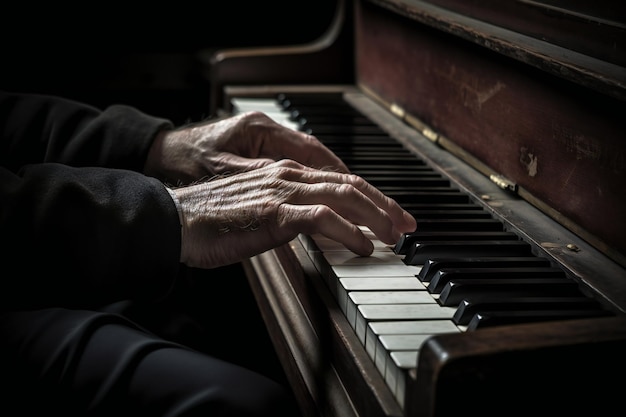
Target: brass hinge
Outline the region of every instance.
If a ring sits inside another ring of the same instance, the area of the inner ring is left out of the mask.
[[[501,188],[512,192],[517,193],[518,188],[517,184],[501,175],[497,174],[490,174],[489,179]]]
[[[404,108],[393,102],[389,107],[392,114],[417,130],[426,138],[432,142],[438,143],[439,138],[439,134],[423,123],[406,112]]]

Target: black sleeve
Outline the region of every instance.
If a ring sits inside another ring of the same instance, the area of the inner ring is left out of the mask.
[[[74,166],[93,166],[130,169],[136,171],[142,171],[151,142],[159,130],[173,127],[169,121],[148,116],[129,106],[119,105],[112,106],[102,111],[84,104],[57,97],[28,94],[11,93],[0,91],[0,165],[15,172],[25,164],[45,162],[56,162]]]
[[[6,100],[0,99],[1,166],[0,171],[0,234],[3,269],[0,308],[28,308],[55,305],[74,307],[92,306],[128,298],[156,298],[164,296],[173,285],[178,273],[180,252],[180,224],[174,203],[163,184],[157,180],[131,170],[140,170],[151,140],[158,130],[168,125],[161,120],[151,118],[129,108],[121,107],[103,112],[67,101],[44,98],[45,106],[27,106],[17,98],[17,108],[8,109]]]

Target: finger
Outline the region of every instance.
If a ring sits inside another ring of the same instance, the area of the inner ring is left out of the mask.
[[[355,175],[349,175],[347,176],[349,183],[366,195],[380,208],[389,214],[396,229],[403,233],[406,232],[413,232],[416,228],[416,219],[405,210],[393,199],[389,197],[359,176]]]
[[[280,131],[263,141],[261,145],[261,154],[276,160],[286,158],[295,160],[307,166],[323,170],[343,172],[346,173],[350,171],[342,160],[316,138],[303,132],[296,131],[281,127]]]
[[[342,217],[356,225],[367,226],[382,241],[389,244],[395,244],[402,234],[395,226],[389,214],[376,205],[370,198],[351,185],[347,184],[323,183],[319,184],[306,184],[299,196],[291,200],[296,204],[321,204],[330,208]]]
[[[277,222],[278,230],[289,231],[294,234],[301,233],[312,235],[318,233],[326,237],[342,244],[347,248],[358,255],[363,256],[369,256],[373,251],[373,244],[356,225],[349,222],[329,207],[322,205],[302,205],[284,204],[280,206]]]
[[[349,184],[363,194],[379,208],[388,214],[395,228],[402,233],[415,231],[416,227],[416,220],[407,212],[394,200],[385,195],[361,177],[350,174],[345,174],[314,170],[294,170],[288,179],[295,181],[305,182],[310,184],[321,183]],[[370,212],[369,215],[375,215]]]

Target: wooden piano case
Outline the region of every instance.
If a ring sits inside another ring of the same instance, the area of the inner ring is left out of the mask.
[[[594,6],[558,1],[362,0],[338,2],[339,19],[321,43],[288,50],[268,48],[219,52],[213,57],[209,72],[214,89],[213,112],[229,111],[228,98],[240,94],[268,96],[287,91],[345,91],[354,103],[396,137],[416,149],[431,148],[446,161],[458,161],[469,168],[444,163],[441,168],[469,189],[486,190],[490,197],[485,204],[544,255],[565,266],[571,275],[619,313],[613,318],[498,327],[471,333],[433,337],[422,346],[417,368],[411,372],[403,408],[392,397],[298,240],[253,258],[244,264],[277,350],[306,416],[436,416],[469,411],[486,415],[544,415],[610,411],[621,406],[619,378],[626,376],[626,271],[626,194],[622,188],[626,177],[626,138],[622,121],[626,118],[625,7],[613,1]],[[324,68],[319,74],[311,73],[311,61]]]
[[[626,193],[622,188],[626,176],[626,133],[622,122],[626,112],[625,20],[613,23],[614,30],[596,41],[599,58],[482,21],[478,21],[455,11],[434,6],[437,2],[467,8],[467,2],[455,1],[418,2],[377,1],[362,3],[358,9],[355,48],[357,83],[410,118],[415,116],[428,127],[432,136],[442,144],[483,166],[486,174],[500,177],[523,198],[538,206],[623,265],[626,251]],[[524,9],[537,8],[536,2],[472,2],[492,5],[492,9],[518,14],[519,3],[533,3]],[[569,15],[549,19],[543,18],[550,31],[567,24]],[[575,29],[587,33],[589,44],[594,38],[593,24],[602,27],[599,18]],[[612,44],[612,55],[606,56],[599,50],[607,49]],[[537,12],[526,18],[537,20],[544,15]]]

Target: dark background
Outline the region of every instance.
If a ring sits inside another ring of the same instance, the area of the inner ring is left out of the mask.
[[[160,6],[139,9],[131,4],[91,3],[64,7],[58,3],[37,5],[28,2],[17,5],[3,5],[0,17],[1,60],[0,69],[0,89],[49,93],[82,100],[101,107],[114,103],[130,104],[157,116],[170,118],[178,124],[208,116],[208,81],[203,60],[216,50],[225,48],[299,44],[311,41],[320,36],[329,25],[336,6],[334,0],[311,0],[295,1],[276,0],[272,1],[240,1],[192,3],[166,1]]]

